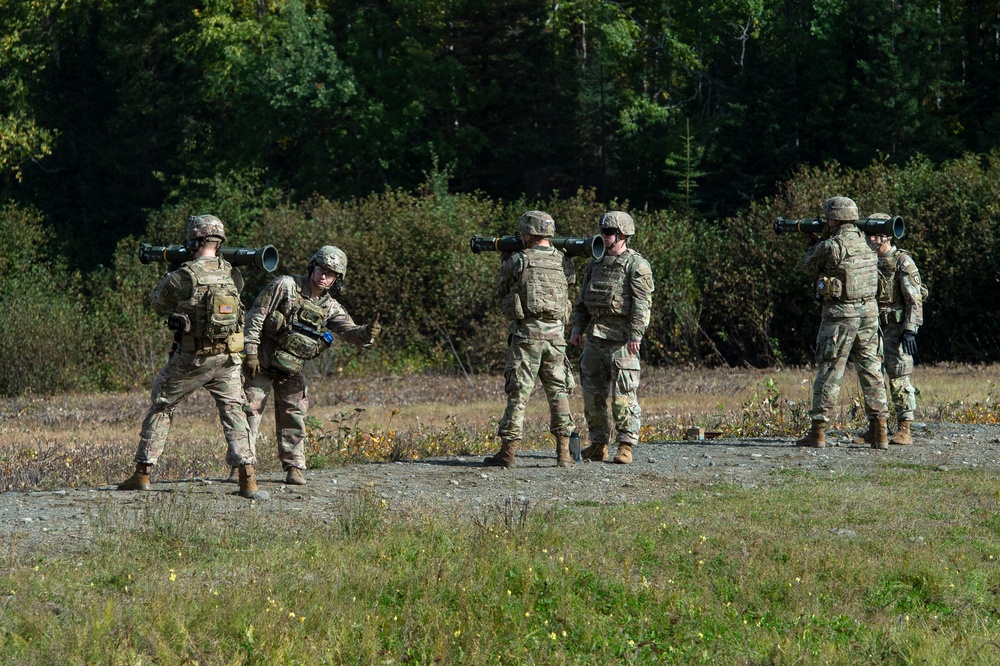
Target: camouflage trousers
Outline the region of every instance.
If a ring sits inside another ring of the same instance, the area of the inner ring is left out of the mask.
[[[904,328],[898,324],[888,324],[883,328],[884,368],[889,387],[889,394],[899,420],[914,420],[914,414],[916,407],[916,391],[911,382],[914,363],[913,357],[902,350],[900,342]]]
[[[854,363],[859,379],[868,419],[887,417],[887,400],[882,371],[882,348],[877,317],[848,318],[824,318],[821,323],[816,345],[817,376],[814,382],[811,415],[813,421],[827,421],[836,408],[848,360]]]
[[[243,409],[245,400],[241,380],[241,363],[238,356],[227,354],[203,356],[177,351],[155,379],[151,393],[151,406],[142,424],[139,443],[135,455],[136,462],[155,465],[163,451],[172,422],[173,411],[179,402],[198,388],[204,387],[215,399],[228,447],[225,461],[231,466],[255,463],[255,457],[252,451],[247,420]]]
[[[640,362],[638,357],[629,354],[625,342],[611,341],[587,336],[580,363],[581,385],[583,392],[585,414],[589,433],[589,439],[592,444],[608,444],[611,436],[608,408],[609,396],[611,401],[610,410],[616,432],[616,442],[633,445],[638,444],[641,421],[641,412],[636,393],[640,380]]]
[[[304,447],[306,434],[306,416],[308,408],[308,395],[306,378],[302,372],[291,375],[284,375],[261,369],[253,379],[245,378],[244,389],[247,400],[246,409],[250,432],[250,440],[255,456],[260,424],[268,397],[273,387],[274,397],[274,412],[277,435],[279,460],[286,471],[291,467],[306,469],[306,463]]]
[[[512,336],[509,340],[504,375],[504,389],[507,396],[507,406],[499,424],[498,435],[502,441],[522,440],[523,436],[524,415],[526,404],[534,388],[536,376],[541,382],[549,405],[550,419],[550,432],[555,436],[571,434],[575,426],[569,407],[569,396],[575,387],[575,381],[566,356],[566,343],[563,339],[549,340],[524,339]]]

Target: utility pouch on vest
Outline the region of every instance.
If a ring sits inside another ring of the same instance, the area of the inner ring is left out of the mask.
[[[244,333],[241,331],[230,334],[226,339],[227,352],[231,353],[238,353],[244,351]]]
[[[516,292],[512,292],[504,296],[500,305],[502,313],[510,319],[517,320],[521,320],[525,318],[524,310],[521,302],[520,295]]]
[[[843,283],[839,278],[826,276],[821,278],[817,281],[815,297],[817,301],[832,301],[841,299],[843,294]]]
[[[265,333],[272,337],[276,337],[285,326],[285,318],[281,312],[277,310],[275,310],[268,315],[263,324],[263,329]]]
[[[301,371],[304,366],[304,360],[293,355],[281,349],[277,349],[272,355],[270,364],[271,368],[287,374],[295,374]]]
[[[208,307],[208,319],[205,336],[214,339],[226,338],[238,329],[240,305],[237,295],[227,293],[220,289],[211,289],[206,299]]]

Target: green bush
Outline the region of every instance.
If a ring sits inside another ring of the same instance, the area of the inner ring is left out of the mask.
[[[67,271],[61,260],[47,258],[45,244],[52,239],[44,228],[40,213],[14,206],[2,206],[0,210],[0,319],[3,329],[0,339],[0,395],[15,395],[27,392],[49,393],[78,387],[87,376],[91,357],[92,338],[85,324],[80,275]]]

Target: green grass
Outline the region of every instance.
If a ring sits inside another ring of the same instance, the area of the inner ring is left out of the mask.
[[[209,522],[197,496],[151,496],[137,516],[109,506],[98,515],[101,540],[82,554],[52,554],[9,543],[0,558],[0,663],[213,664],[535,663],[576,664],[639,663],[920,663],[995,664],[1000,630],[1000,515],[996,480],[984,471],[946,472],[888,469],[868,478],[787,477],[766,488],[680,486],[656,503],[630,507],[576,507],[545,512],[508,501],[473,515],[402,517],[370,491],[350,495],[322,519],[287,516],[270,524],[252,505],[234,501],[216,522]]]

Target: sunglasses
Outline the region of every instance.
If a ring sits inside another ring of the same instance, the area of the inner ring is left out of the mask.
[[[601,235],[604,236],[614,236],[618,233],[617,229],[610,228],[612,229],[602,229],[601,231]]]

